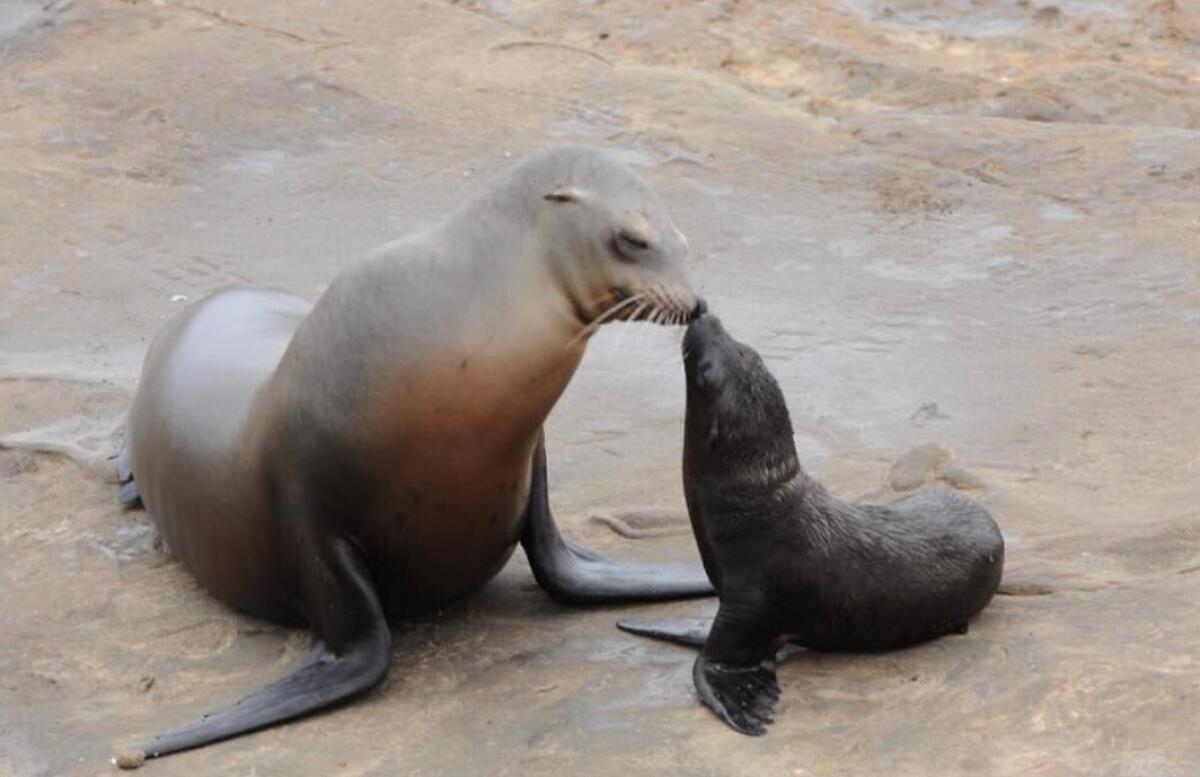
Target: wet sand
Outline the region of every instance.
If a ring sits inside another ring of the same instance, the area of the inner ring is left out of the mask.
[[[230,701],[299,661],[307,635],[239,616],[214,602],[156,546],[148,516],[118,510],[107,459],[148,339],[185,302],[231,282],[270,282],[312,297],[365,250],[428,222],[522,154],[551,143],[582,142],[617,148],[663,195],[692,244],[698,284],[734,334],[760,348],[787,393],[804,464],[840,494],[884,499],[922,480],[965,489],[993,511],[1009,542],[1005,591],[965,635],[878,657],[796,654],[781,665],[782,707],[767,738],[744,738],[723,727],[691,696],[690,651],[636,639],[611,627],[618,615],[705,614],[712,602],[582,610],[557,607],[535,588],[521,553],[478,597],[396,631],[395,664],[383,690],[340,711],[145,766],[154,775],[848,774],[1187,777],[1200,761],[1200,447],[1200,10],[1181,0],[1014,2],[819,0],[807,3],[471,2],[57,2],[12,1],[0,12],[0,434],[10,444],[53,442],[72,456],[0,450],[0,775],[110,775],[111,749]],[[552,499],[572,535],[609,554],[644,559],[695,559],[683,522],[679,469],[683,406],[678,331],[617,324],[600,334],[549,426]],[[589,520],[589,515],[650,509],[654,520]]]

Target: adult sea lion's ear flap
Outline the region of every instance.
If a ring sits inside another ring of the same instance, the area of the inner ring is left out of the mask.
[[[564,203],[569,202],[576,202],[584,199],[584,191],[571,186],[564,185],[557,187],[548,193],[544,195],[543,199],[547,201]]]

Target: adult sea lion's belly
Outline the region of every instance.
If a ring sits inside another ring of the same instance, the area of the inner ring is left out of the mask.
[[[530,487],[533,440],[515,450],[504,452],[430,445],[416,448],[423,451],[420,461],[401,468],[388,489],[386,503],[375,510],[371,525],[365,528],[367,551],[378,586],[385,592],[386,606],[392,615],[424,612],[477,590],[501,570],[520,540]]]

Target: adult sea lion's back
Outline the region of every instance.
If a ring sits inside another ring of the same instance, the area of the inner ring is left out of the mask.
[[[291,607],[286,593],[280,591],[282,561],[278,556],[263,480],[252,457],[245,454],[252,405],[277,366],[293,334],[312,306],[301,298],[272,288],[232,287],[203,298],[169,323],[150,346],[128,421],[128,444],[138,492],[170,549],[208,590],[220,599],[240,609],[277,618]],[[257,559],[253,569],[247,569],[247,559]],[[224,551],[211,552],[216,544]]]

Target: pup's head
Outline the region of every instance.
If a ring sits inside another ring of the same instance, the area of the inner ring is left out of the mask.
[[[752,348],[733,339],[714,315],[702,315],[689,325],[683,344],[687,389],[685,455],[691,465],[699,469],[751,473],[768,484],[794,475],[798,468],[789,413],[780,387],[758,353]]]

